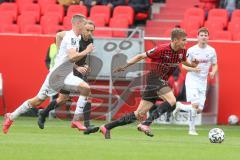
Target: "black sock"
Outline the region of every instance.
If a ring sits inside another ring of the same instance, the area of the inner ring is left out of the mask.
[[[150,114],[148,118],[141,124],[145,125],[150,126],[153,121],[158,118],[164,113],[170,110],[172,109],[170,108],[172,108],[170,104],[166,101],[167,102],[164,102],[157,107],[152,113],[153,114]]]
[[[47,117],[50,111],[54,109],[57,105],[57,104],[56,100],[52,100],[48,106],[44,109],[42,110],[41,115],[45,117]]]
[[[150,108],[149,113],[150,116],[156,108],[160,106],[155,104]]]
[[[135,112],[131,112],[131,113],[125,115],[119,119],[116,120],[106,124],[105,127],[109,130],[118,126],[120,126],[132,123],[136,121],[137,119],[134,113]]]
[[[90,121],[91,107],[91,103],[89,102],[88,101],[84,107],[83,112],[84,125],[85,127],[89,127],[90,125]]]

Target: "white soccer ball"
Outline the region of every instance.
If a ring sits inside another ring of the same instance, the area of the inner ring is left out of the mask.
[[[230,115],[228,118],[228,124],[233,125],[234,125],[238,124],[239,120],[237,116],[235,115]]]
[[[209,135],[208,136],[211,143],[222,143],[224,140],[224,133],[222,129],[218,128],[214,128],[209,131]]]

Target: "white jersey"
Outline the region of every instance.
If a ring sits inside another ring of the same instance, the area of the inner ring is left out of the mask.
[[[83,80],[73,75],[72,69],[74,64],[70,62],[68,56],[68,50],[71,49],[76,49],[77,52],[79,48],[79,41],[81,40],[81,36],[76,36],[72,29],[71,31],[66,31],[66,33],[61,43],[60,47],[59,52],[56,57],[54,66],[50,71],[47,76],[37,96],[39,98],[43,100],[50,96],[56,95],[60,89],[63,89],[69,91],[75,91],[76,87],[74,87],[80,84]]]
[[[190,62],[195,59],[199,61],[198,67],[200,70],[200,72],[199,73],[193,72],[187,72],[186,78],[186,82],[189,82],[191,85],[191,82],[197,81],[197,83],[199,82],[205,84],[204,87],[205,88],[210,67],[213,64],[217,64],[217,58],[216,53],[214,48],[208,45],[204,48],[200,48],[198,44],[191,47],[187,50],[187,57]]]
[[[53,68],[52,70],[51,68],[51,71],[54,70],[62,64],[68,61],[69,61],[68,56],[67,50],[72,49],[76,49],[77,52],[79,48],[79,42],[81,39],[81,35],[77,36],[75,34],[73,31],[74,30],[69,30],[71,31],[66,31],[65,35],[61,43],[60,48],[55,60],[55,64]]]

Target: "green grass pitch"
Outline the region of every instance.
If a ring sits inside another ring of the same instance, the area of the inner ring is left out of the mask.
[[[205,125],[197,127],[200,136],[189,136],[187,133],[187,126],[169,125],[153,125],[152,129],[155,135],[153,138],[149,137],[137,131],[136,124],[120,127],[112,130],[112,140],[105,140],[102,135],[99,133],[88,135],[84,135],[76,129],[70,129],[70,121],[64,121],[55,119],[47,121],[44,131],[39,129],[36,122],[36,118],[26,118],[20,117],[14,124],[7,135],[0,133],[0,160],[142,160],[198,160],[236,160],[240,159],[240,126],[205,126]],[[208,131],[213,127],[218,127],[223,129],[225,133],[225,141],[221,144],[211,144],[208,139]],[[93,124],[100,125],[104,123],[103,121],[94,121]],[[2,116],[0,120],[2,123]]]

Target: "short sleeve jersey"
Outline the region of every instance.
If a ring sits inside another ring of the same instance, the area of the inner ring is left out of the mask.
[[[173,74],[174,71],[182,61],[186,61],[186,51],[185,49],[181,49],[177,51],[174,51],[171,47],[170,43],[166,44],[162,44],[152,49],[147,51],[147,55],[152,61],[150,69],[150,74],[158,75],[160,78],[166,81],[167,81],[169,77]]]

